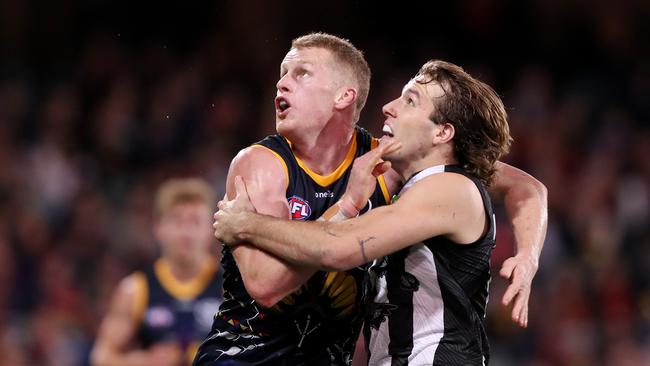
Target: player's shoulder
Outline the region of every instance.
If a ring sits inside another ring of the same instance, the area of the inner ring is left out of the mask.
[[[148,294],[148,283],[146,276],[143,272],[137,271],[123,278],[119,283],[113,294],[112,301],[112,307],[115,311],[128,313],[133,316],[138,317],[143,313],[143,310],[146,305]]]
[[[438,202],[447,202],[450,204],[457,204],[461,205],[473,202],[482,203],[480,191],[474,182],[467,176],[452,172],[441,172],[426,177],[415,184],[407,193],[411,196],[415,196],[417,200],[424,202],[431,200]]]
[[[265,146],[256,144],[247,147],[239,151],[237,155],[233,159],[231,163],[231,170],[236,169],[242,172],[251,171],[256,171],[260,169],[264,169],[271,173],[277,172],[282,174],[286,173],[286,164],[283,158],[275,151]]]
[[[241,150],[235,157],[231,163],[227,180],[229,186],[234,184],[234,177],[241,176],[244,180],[248,188],[252,188],[254,192],[259,192],[263,195],[269,194],[283,196],[289,184],[289,171],[286,162],[274,151],[266,147],[259,145],[251,145]]]
[[[136,271],[125,277],[119,283],[117,288],[117,292],[121,293],[126,296],[133,296],[138,293],[142,291],[142,288],[148,286],[148,281],[146,275],[143,271]]]

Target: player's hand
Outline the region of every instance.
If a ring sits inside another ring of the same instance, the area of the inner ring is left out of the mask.
[[[235,245],[240,243],[239,234],[238,230],[242,225],[248,214],[257,212],[249,197],[243,177],[236,176],[234,181],[236,192],[236,196],[232,201],[225,198],[217,204],[219,209],[213,216],[214,220],[213,227],[215,229],[214,234],[217,239],[226,245]]]
[[[510,282],[502,299],[503,306],[509,306],[512,302],[512,320],[520,326],[526,328],[528,323],[528,305],[532,282],[538,267],[537,263],[532,257],[523,254],[519,254],[504,261],[499,274]]]
[[[362,210],[375,189],[377,181],[376,178],[387,171],[391,168],[391,163],[382,159],[382,157],[399,149],[402,145],[393,139],[384,136],[379,142],[378,147],[355,159],[343,199],[349,200],[357,210]]]

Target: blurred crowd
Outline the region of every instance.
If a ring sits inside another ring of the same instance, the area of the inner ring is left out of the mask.
[[[148,19],[145,5],[138,5],[123,22],[104,20],[128,8],[102,1],[40,5],[16,0],[3,2],[0,12],[1,48],[0,91],[0,366],[42,365],[87,366],[87,355],[112,292],[120,278],[153,260],[157,254],[152,235],[152,195],[160,181],[173,176],[200,176],[209,180],[221,197],[229,162],[238,150],[274,131],[274,97],[280,62],[293,37],[317,29],[347,37],[365,52],[373,73],[370,97],[359,124],[377,134],[382,126],[381,105],[398,95],[401,87],[429,57],[453,61],[495,87],[507,106],[515,143],[506,161],[534,175],[547,186],[549,194],[549,228],[531,299],[529,329],[516,329],[499,300],[507,284],[497,275],[501,262],[513,253],[512,235],[504,216],[500,215],[488,320],[494,365],[650,365],[650,65],[650,53],[642,34],[649,34],[650,5],[641,1],[607,2],[556,1],[508,2],[465,0],[427,13],[412,9],[374,9],[360,2],[332,1],[295,10],[290,2],[226,2],[210,5],[200,2],[182,9],[168,9],[160,22]],[[332,12],[339,12],[339,19],[326,19]],[[94,27],[91,16],[103,19]],[[391,25],[389,15],[401,21]]]

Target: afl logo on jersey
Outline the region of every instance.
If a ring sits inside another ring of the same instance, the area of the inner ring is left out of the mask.
[[[292,220],[306,220],[311,214],[311,208],[308,202],[300,197],[296,196],[293,196],[288,199],[290,214]]]

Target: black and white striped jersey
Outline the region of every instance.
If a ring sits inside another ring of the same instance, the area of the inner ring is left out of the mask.
[[[495,221],[488,193],[480,181],[457,166],[447,166],[439,165],[422,171],[409,180],[400,193],[408,189],[419,180],[433,174],[451,172],[464,175],[475,183],[482,197],[489,226],[485,234],[474,243],[460,245],[440,236],[415,244],[376,262],[368,271],[375,279],[375,300],[369,312],[366,333],[369,337],[370,365],[486,365],[489,358],[489,347],[484,324],[490,278],[490,256],[495,243]]]

